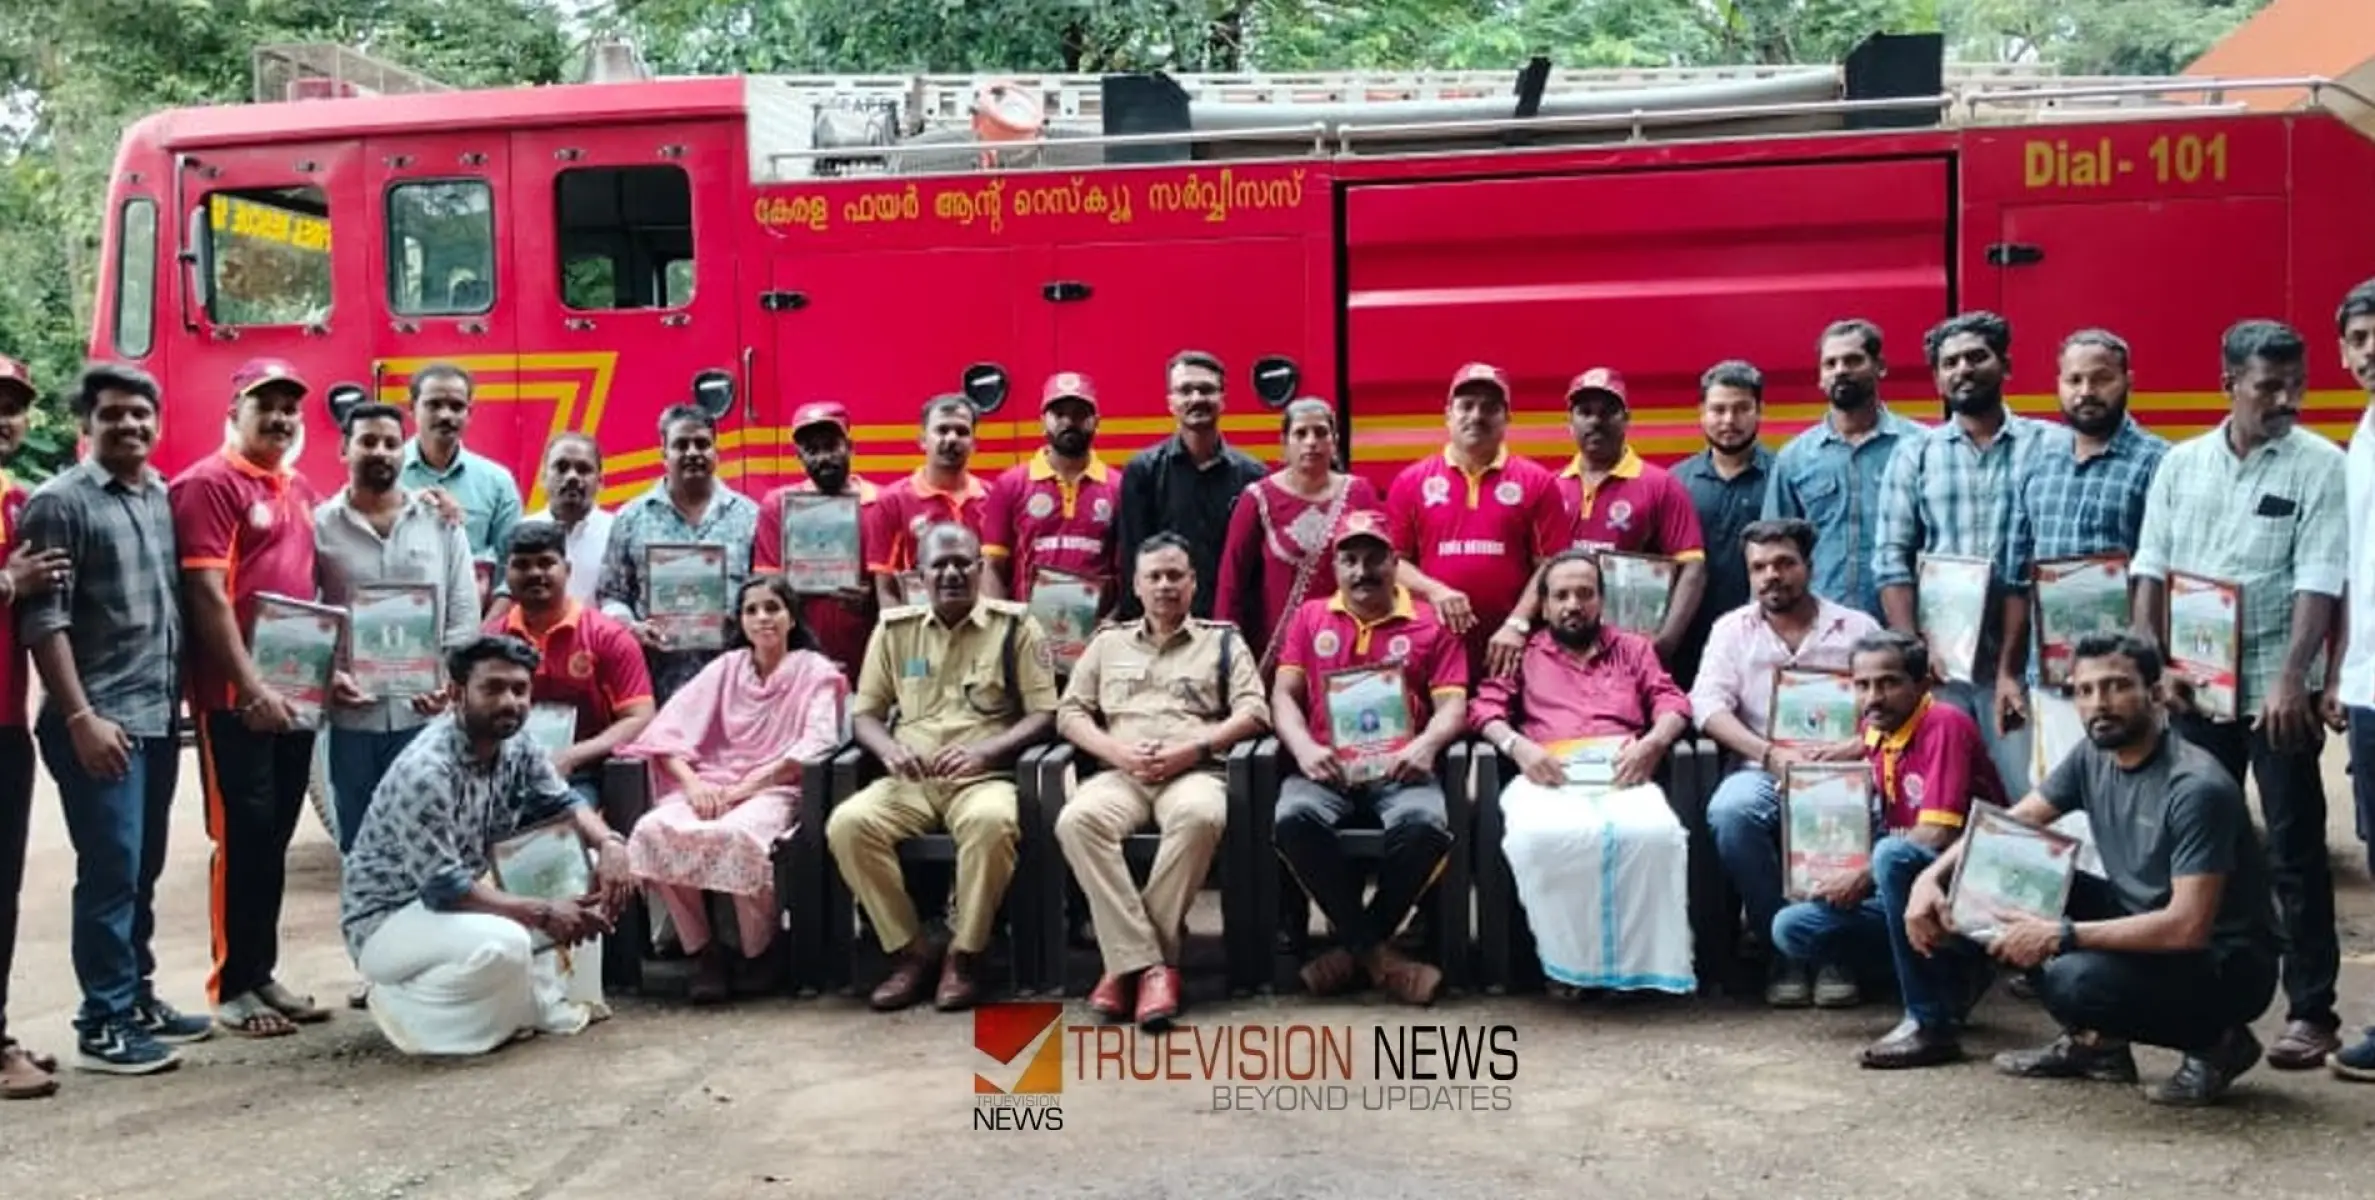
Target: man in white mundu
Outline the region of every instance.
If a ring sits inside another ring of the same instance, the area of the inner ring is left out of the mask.
[[[1505,823],[1503,847],[1547,977],[1569,988],[1689,993],[1696,989],[1687,895],[1688,836],[1650,776],[1688,727],[1690,701],[1664,670],[1649,639],[1602,624],[1601,572],[1589,552],[1569,550],[1551,560],[1537,582],[1537,600],[1548,621],[1528,636],[1516,672],[1480,684],[1469,711],[1471,726],[1523,772],[1501,794]]]

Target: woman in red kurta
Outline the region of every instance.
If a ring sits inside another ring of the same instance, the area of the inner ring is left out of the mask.
[[[1329,402],[1307,396],[1290,403],[1281,414],[1285,467],[1248,489],[1234,506],[1220,561],[1213,618],[1237,623],[1248,645],[1259,655],[1263,677],[1269,678],[1277,656],[1270,646],[1271,636],[1305,600],[1332,595],[1336,589],[1328,539],[1344,512],[1383,507],[1371,483],[1334,470],[1337,448],[1336,414]]]

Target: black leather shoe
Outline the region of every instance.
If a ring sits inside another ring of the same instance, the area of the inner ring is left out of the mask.
[[[2065,1034],[2047,1046],[2031,1050],[2002,1052],[1995,1057],[1994,1063],[1999,1072],[2013,1077],[2036,1079],[2080,1079],[2127,1084],[2138,1083],[2139,1076],[2131,1048],[2124,1042],[2088,1046]]]
[[[1923,1026],[1908,1018],[1884,1037],[1869,1045],[1861,1052],[1860,1063],[1864,1068],[1879,1070],[1913,1069],[1948,1064],[1963,1059],[1962,1048],[1956,1035],[1949,1031]]]

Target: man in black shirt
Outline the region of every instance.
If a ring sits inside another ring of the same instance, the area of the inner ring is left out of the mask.
[[[1699,517],[1706,555],[1707,585],[1677,661],[1668,665],[1676,681],[1687,689],[1695,681],[1701,655],[1716,618],[1748,604],[1750,597],[1748,573],[1741,532],[1760,518],[1774,456],[1759,443],[1764,379],[1758,368],[1742,360],[1725,360],[1710,368],[1701,378],[1700,424],[1708,449],[1674,466],[1671,474],[1687,488]]]
[[[2088,636],[2076,646],[2072,689],[2088,738],[2011,811],[2015,817],[2041,826],[2071,812],[2085,812],[2105,878],[2077,877],[2062,921],[2015,919],[2003,925],[1988,948],[1998,962],[2031,972],[2040,1001],[2065,1032],[2045,1048],[1999,1055],[1997,1069],[2016,1077],[2136,1081],[2130,1041],[2175,1048],[2186,1056],[2175,1074],[2145,1093],[2155,1104],[2209,1105],[2261,1057],[2262,1048],[2247,1026],[2267,1008],[2276,987],[2275,912],[2263,852],[2236,781],[2205,751],[2167,733],[2155,695],[2163,664],[2156,649],[2128,634]],[[1917,882],[1904,920],[1915,950],[1930,955],[1951,935],[1945,886],[1970,841],[1966,837]]]
[[[1224,443],[1219,422],[1226,403],[1224,367],[1215,356],[1199,350],[1182,350],[1167,365],[1169,406],[1178,424],[1175,435],[1132,456],[1123,473],[1116,545],[1134,548],[1160,530],[1176,533],[1188,542],[1197,583],[1190,613],[1197,617],[1211,618],[1221,552],[1235,498],[1269,472],[1265,463]],[[1136,596],[1124,593],[1114,618],[1133,621],[1143,614]]]

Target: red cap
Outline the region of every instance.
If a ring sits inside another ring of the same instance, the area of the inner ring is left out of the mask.
[[[1349,511],[1341,518],[1331,543],[1338,547],[1349,541],[1359,538],[1373,538],[1391,547],[1392,543],[1385,515],[1377,510],[1362,509]]]
[[[1075,372],[1063,371],[1051,375],[1044,383],[1041,402],[1043,411],[1059,400],[1066,399],[1080,399],[1095,409],[1097,402],[1094,385],[1088,377]]]
[[[1575,377],[1566,391],[1570,407],[1578,395],[1588,392],[1600,392],[1611,396],[1622,405],[1629,405],[1625,382],[1621,373],[1606,367],[1594,367]]]
[[[1505,404],[1512,394],[1506,373],[1496,366],[1480,362],[1472,362],[1462,367],[1453,378],[1448,395],[1456,395],[1464,389],[1479,383],[1489,384],[1499,391]]]
[[[0,384],[11,384],[20,389],[28,399],[36,395],[36,389],[29,369],[24,363],[5,355],[0,355]]]
[[[824,401],[814,401],[800,406],[793,415],[791,428],[795,435],[807,428],[818,425],[832,425],[846,434],[850,426],[850,419],[845,407],[838,402]]]
[[[310,388],[292,364],[280,358],[258,358],[247,361],[233,373],[231,380],[235,396],[244,397],[269,384],[286,383],[296,386],[301,394],[310,392]]]

